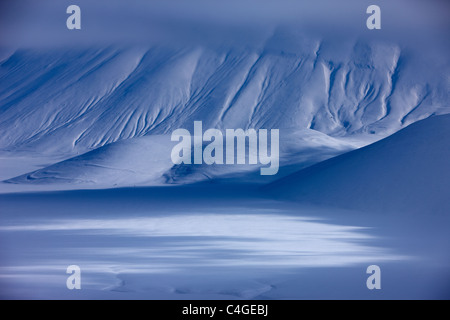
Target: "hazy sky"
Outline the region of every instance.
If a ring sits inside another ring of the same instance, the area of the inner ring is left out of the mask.
[[[119,42],[153,43],[161,40],[173,44],[202,42],[206,41],[220,43],[233,42],[252,43],[263,39],[278,26],[285,26],[294,32],[341,38],[361,35],[399,40],[427,41],[448,42],[450,0],[389,0],[381,1],[351,0],[219,0],[84,0],[2,0],[0,7],[0,45],[4,46],[75,45]],[[382,18],[382,30],[370,31],[366,29],[366,9],[371,3],[381,6]],[[70,31],[66,29],[66,8],[71,4],[78,4],[82,12],[82,30]]]

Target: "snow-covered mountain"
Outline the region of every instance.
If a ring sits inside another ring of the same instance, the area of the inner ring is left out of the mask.
[[[430,15],[407,15],[398,20],[389,19],[389,15],[404,10],[402,3],[382,2],[387,23],[377,32],[367,31],[364,21],[366,8],[358,1],[348,0],[346,6],[327,0],[318,1],[314,4],[287,0],[277,2],[245,0],[211,4],[207,1],[195,0],[188,3],[176,0],[172,5],[158,1],[133,1],[133,5],[111,0],[106,7],[103,2],[79,1],[85,13],[98,19],[83,19],[83,28],[75,32],[68,31],[57,16],[66,9],[64,4],[46,0],[15,12],[22,13],[21,25],[7,19],[0,21],[1,36],[0,45],[0,155],[6,172],[1,174],[2,180],[37,184],[57,181],[76,184],[105,182],[107,186],[190,182],[222,176],[235,176],[258,167],[192,166],[188,168],[171,165],[165,152],[146,152],[155,139],[135,139],[150,136],[167,137],[177,128],[192,129],[194,121],[203,121],[203,128],[234,129],[280,129],[281,169],[278,178],[315,163],[381,139],[421,119],[449,113],[449,67],[446,51],[448,47],[445,41],[437,41],[441,24],[447,23],[437,11]],[[423,13],[438,7],[416,4],[415,11]],[[148,172],[138,178],[135,172]],[[112,23],[108,17],[119,17]],[[134,161],[143,156],[147,161]],[[162,166],[151,167],[156,161]]]
[[[205,126],[220,128],[310,128],[334,136],[343,136],[356,133],[368,133],[389,134],[409,124],[434,114],[447,113],[449,79],[445,71],[414,59],[408,52],[395,45],[357,41],[341,48],[341,52],[336,53],[336,47],[320,39],[296,38],[280,33],[269,38],[262,47],[253,49],[212,49],[201,47],[180,49],[148,48],[85,50],[57,50],[42,52],[30,50],[17,50],[4,57],[1,63],[0,94],[0,147],[4,150],[38,149],[42,151],[74,151],[83,152],[115,141],[151,134],[169,133],[177,128],[191,126],[194,120],[202,120]]]
[[[392,133],[416,121],[430,116],[450,112],[447,106],[449,81],[445,68],[438,64],[434,65],[398,45],[376,41],[357,40],[337,45],[332,42],[296,34],[282,29],[278,29],[260,45],[250,48],[229,47],[223,48],[201,46],[180,48],[158,47],[143,47],[72,50],[12,50],[2,56],[0,84],[0,149],[7,152],[30,151],[52,155],[62,155],[63,160],[115,142],[150,135],[167,135],[177,128],[191,129],[194,120],[202,120],[205,127],[222,129],[231,128],[278,128],[286,132],[280,142],[292,140],[291,133],[309,129],[336,139],[353,139],[354,144],[345,150],[366,144]],[[294,156],[305,148],[300,144],[297,149],[290,143],[288,147],[291,151],[280,160],[288,164],[303,162]],[[46,181],[59,179],[47,175],[54,170],[46,170]],[[340,154],[344,149],[338,148],[328,156]],[[126,185],[138,182],[128,178]]]
[[[102,0],[76,0],[81,9],[81,29],[69,30],[66,25],[68,1],[3,0],[0,8],[0,298],[12,299],[104,299],[436,299],[449,298],[449,197],[450,75],[449,0],[379,0],[382,29],[370,30],[366,27],[368,1],[355,0],[217,0]],[[279,173],[268,177],[260,174],[259,165],[173,164],[170,154],[177,141],[171,141],[171,132],[182,127],[192,132],[194,121],[202,121],[203,129],[279,129]],[[82,290],[67,290],[69,264],[82,268]],[[368,281],[377,277],[366,273],[369,265],[382,268],[382,290],[368,290]]]

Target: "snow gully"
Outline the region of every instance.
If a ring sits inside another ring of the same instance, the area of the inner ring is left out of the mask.
[[[193,164],[200,164],[204,163],[208,165],[215,164],[225,164],[229,165],[238,164],[258,164],[258,160],[260,165],[270,165],[267,167],[260,167],[260,175],[274,175],[278,172],[279,166],[279,129],[270,129],[270,144],[269,142],[267,129],[259,129],[258,132],[254,129],[242,130],[244,129],[225,129],[225,136],[219,129],[208,129],[203,134],[203,128],[202,121],[194,121],[194,133],[193,138],[187,129],[177,129],[172,133],[171,140],[180,142],[172,148],[171,159],[174,164],[192,164],[192,148],[193,150]],[[210,142],[204,148],[204,142]],[[224,142],[226,151],[224,160]],[[270,145],[270,155],[267,153]],[[248,145],[248,153],[245,147]]]

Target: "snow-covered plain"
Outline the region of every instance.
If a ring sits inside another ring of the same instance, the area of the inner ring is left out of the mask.
[[[0,21],[1,40],[0,58],[0,297],[6,299],[27,298],[62,299],[299,299],[304,298],[365,299],[450,298],[450,201],[449,141],[450,131],[448,42],[441,34],[448,24],[437,1],[425,8],[423,4],[408,2],[409,15],[402,15],[401,3],[383,2],[386,22],[378,34],[365,30],[365,7],[353,0],[347,8],[322,0],[311,6],[290,1],[260,2],[258,11],[253,0],[217,2],[218,9],[201,0],[169,6],[163,2],[136,2],[134,7],[110,0],[106,9],[97,3],[79,1],[84,11],[100,15],[94,27],[88,18],[80,33],[61,33],[56,18],[59,5],[44,0],[27,15],[20,28],[8,19]],[[204,128],[231,129],[280,129],[280,172],[274,176],[260,176],[258,165],[174,165],[171,161],[171,133],[180,127],[192,130],[194,121],[202,121]],[[75,264],[82,268],[82,290],[66,289],[66,267]],[[382,267],[382,290],[368,290],[366,268],[374,264]],[[122,16],[111,25],[107,17]]]
[[[1,243],[1,294],[2,298],[133,299],[281,299],[322,298],[344,299],[415,298],[448,298],[448,244],[448,215],[439,215],[377,214],[365,211],[351,211],[330,207],[275,201],[262,197],[258,186],[202,183],[188,186],[69,191],[1,195],[2,210]],[[373,291],[366,289],[366,267],[373,264],[380,265],[382,272],[382,290]],[[66,289],[66,267],[72,264],[80,265],[82,272],[82,290]]]

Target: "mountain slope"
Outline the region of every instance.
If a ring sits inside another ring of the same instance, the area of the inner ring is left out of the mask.
[[[275,176],[260,176],[259,165],[183,165],[174,165],[170,157],[172,149],[178,142],[171,141],[170,135],[151,135],[118,141],[85,153],[6,180],[7,185],[0,185],[6,189],[12,189],[11,184],[20,185],[29,185],[32,190],[48,189],[50,184],[59,189],[88,188],[104,188],[143,185],[179,184],[196,182],[207,179],[222,178],[237,178],[241,183],[252,181],[259,183],[265,183],[320,161],[354,149],[354,145],[346,141],[342,141],[311,129],[307,129],[295,132],[283,131],[285,138],[281,141],[280,150],[281,164],[280,172]]]
[[[170,159],[171,148],[169,136],[152,135],[150,136],[131,139],[109,144],[86,153],[45,167],[41,169],[6,180],[7,188],[11,188],[11,184],[25,184],[39,186],[41,188],[32,188],[29,190],[39,190],[48,189],[48,185],[52,185],[49,189],[107,188],[120,186],[149,185],[156,185],[164,183],[163,174],[173,166]]]
[[[205,127],[230,128],[309,128],[334,136],[346,136],[356,134],[375,134],[386,136],[409,124],[434,114],[448,113],[448,66],[430,65],[427,58],[421,58],[395,44],[369,40],[357,40],[338,44],[316,37],[308,37],[277,28],[262,44],[248,48],[233,45],[226,47],[202,46],[173,48],[161,46],[140,46],[126,48],[110,47],[99,49],[46,50],[24,49],[10,52],[0,63],[0,150],[30,150],[48,153],[82,153],[116,141],[152,134],[167,134],[180,127],[191,128],[194,120],[202,120]]]
[[[411,125],[389,137],[363,148],[350,152],[315,165],[279,180],[265,187],[267,192],[279,198],[325,204],[331,206],[358,209],[365,211],[391,211],[404,214],[423,213],[450,213],[450,198],[448,193],[450,189],[450,172],[448,168],[450,156],[450,114],[427,119]]]

